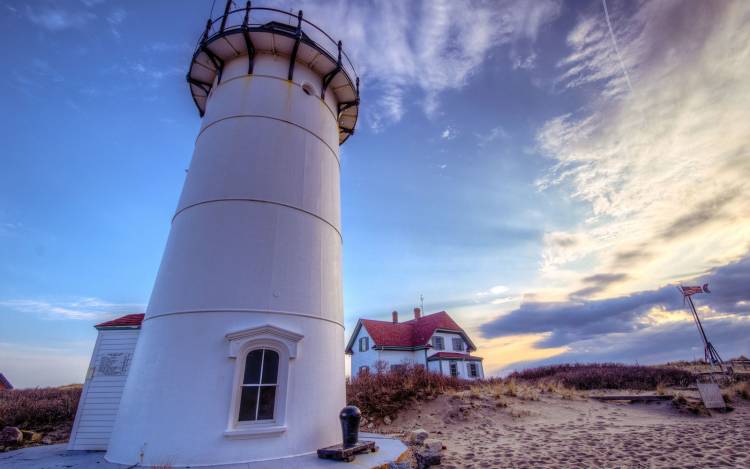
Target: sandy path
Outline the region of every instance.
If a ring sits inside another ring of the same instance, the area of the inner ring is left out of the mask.
[[[734,412],[706,417],[697,417],[677,412],[670,403],[646,404],[606,403],[590,400],[563,400],[557,397],[542,397],[537,401],[523,401],[513,398],[503,398],[509,407],[498,407],[492,398],[451,397],[442,396],[434,401],[419,405],[400,416],[385,431],[401,431],[422,427],[445,443],[443,468],[659,468],[664,467],[697,468],[727,467],[750,468],[750,402],[734,402]]]

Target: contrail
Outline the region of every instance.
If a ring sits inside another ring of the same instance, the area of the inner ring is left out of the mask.
[[[630,78],[626,69],[617,45],[616,39],[613,30],[608,12],[606,0],[602,0],[605,16],[609,31],[613,46],[615,51],[622,71],[626,79],[626,81],[631,93],[633,92],[632,84],[631,83]]]

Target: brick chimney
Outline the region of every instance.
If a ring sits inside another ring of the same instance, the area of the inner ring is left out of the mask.
[[[392,321],[394,324],[398,323],[398,312],[394,310],[392,313]]]
[[[419,308],[414,308],[414,319],[418,320],[419,319],[421,318],[421,309]]]

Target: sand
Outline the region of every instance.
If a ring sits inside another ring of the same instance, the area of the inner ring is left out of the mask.
[[[733,402],[735,410],[728,413],[714,413],[709,417],[699,417],[679,412],[670,402],[639,404],[597,401],[580,397],[571,400],[545,393],[534,400],[464,393],[451,396],[441,396],[433,401],[419,404],[398,416],[391,425],[380,427],[383,432],[401,432],[422,427],[435,437],[442,439],[445,446],[442,468],[659,468],[663,467],[696,468],[727,467],[750,468],[750,403],[746,401]],[[506,403],[508,407],[497,407],[498,402]]]

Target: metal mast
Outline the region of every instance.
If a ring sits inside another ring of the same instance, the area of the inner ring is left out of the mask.
[[[724,362],[715,348],[708,338],[699,317],[693,301],[692,300],[692,295],[698,293],[710,293],[707,283],[701,287],[680,287],[680,290],[683,295],[684,300],[689,306],[700,335],[704,345],[704,355],[706,362],[714,366],[718,366],[723,373],[725,370]]]
[[[703,342],[704,344],[704,355],[707,362],[718,367],[724,372],[724,362],[713,345],[708,339],[704,329],[700,320],[693,302],[691,296],[687,296],[686,298],[689,305]]]

